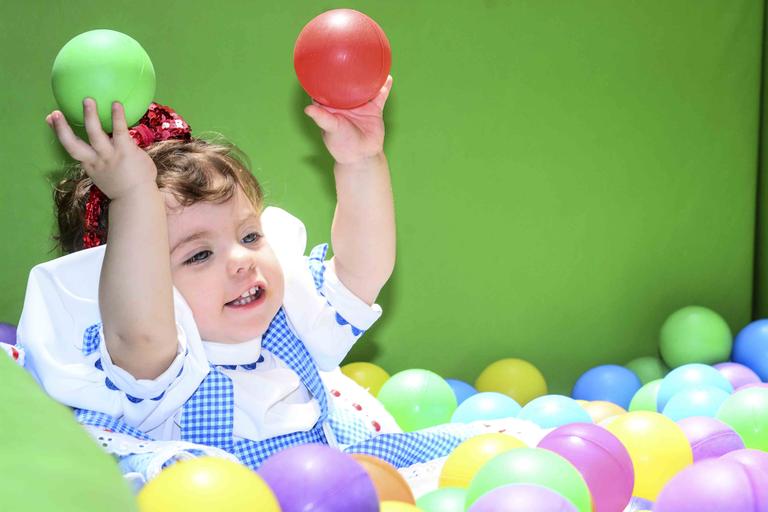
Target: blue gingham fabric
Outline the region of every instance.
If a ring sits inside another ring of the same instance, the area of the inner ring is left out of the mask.
[[[98,349],[100,341],[100,331],[101,323],[96,324],[92,325],[85,330],[83,338],[82,349],[83,354],[87,356],[94,352]]]
[[[324,282],[325,265],[324,263],[328,248],[328,244],[321,244],[314,247],[310,252],[308,259],[308,263],[317,291],[322,295],[321,289]]]

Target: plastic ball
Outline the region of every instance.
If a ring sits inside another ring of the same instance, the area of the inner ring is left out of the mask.
[[[751,466],[768,474],[768,452],[760,450],[745,448],[746,449],[734,450],[722,456],[723,459],[734,460],[745,465]]]
[[[290,447],[276,453],[263,462],[257,473],[267,482],[275,495],[283,512],[296,512],[308,510],[328,512],[378,512],[379,500],[375,487],[365,469],[350,456],[334,448],[319,444],[307,444]]]
[[[360,106],[376,96],[388,77],[391,64],[391,49],[386,35],[376,22],[366,15],[351,9],[334,9],[321,14],[313,19],[301,30],[294,47],[294,67],[300,84],[309,95],[319,103],[332,107],[346,109]]]
[[[379,512],[423,512],[422,510],[413,504],[396,501],[384,501],[380,503]]]
[[[734,340],[732,358],[734,362],[742,364],[750,368],[764,381],[768,381],[768,319],[762,319],[750,323],[739,332]]]
[[[462,404],[464,400],[478,393],[478,392],[474,387],[467,383],[463,381],[455,379],[445,379],[446,381],[451,387],[456,397],[458,406]]]
[[[500,433],[489,433],[472,437],[464,441],[455,448],[447,458],[441,470],[438,483],[440,488],[467,488],[479,469],[484,466],[487,462],[502,453],[518,448],[526,447],[525,443],[513,436]]]
[[[96,101],[100,120],[105,131],[112,132],[111,106],[116,100],[123,104],[128,126],[135,124],[146,112],[155,95],[155,72],[150,58],[139,43],[125,34],[110,30],[100,29],[86,32],[74,37],[62,47],[55,59],[52,70],[52,89],[58,105],[70,124],[80,126],[84,124],[82,101],[89,96]]]
[[[577,403],[574,399],[560,395],[546,395],[537,398],[528,403],[523,407],[518,415],[519,419],[531,421],[543,428],[548,428],[557,427],[565,424],[581,422],[590,424],[592,420],[588,412]]]
[[[414,504],[415,499],[409,485],[405,479],[395,467],[389,463],[377,457],[364,454],[351,454],[352,458],[362,466],[368,474],[376,490],[379,501],[396,501]]]
[[[719,388],[712,386],[695,386],[697,387],[686,388],[673,395],[668,401],[662,412],[666,416],[675,421],[690,417],[699,416],[714,417],[722,404],[731,394]]]
[[[524,405],[533,399],[547,393],[547,386],[543,376],[537,368],[525,360],[513,358],[508,358],[493,362],[482,371],[476,380],[475,387],[478,391],[483,392],[493,391],[505,394],[511,397],[520,405]]]
[[[759,376],[747,366],[738,363],[730,362],[726,362],[722,363],[719,363],[713,366],[716,369],[730,382],[734,389],[737,389],[745,385],[760,383],[761,381]]]
[[[480,420],[486,420],[516,417],[521,409],[520,405],[508,396],[500,393],[492,392],[478,393],[468,398],[456,408],[451,418],[451,423],[469,423]]]
[[[733,388],[729,381],[719,372],[711,366],[700,364],[687,364],[674,369],[662,380],[657,397],[657,403],[658,411],[663,411],[667,403],[673,395],[687,388],[703,386],[710,386],[722,389],[729,394],[733,392]]]
[[[657,410],[657,399],[658,391],[662,381],[662,379],[658,379],[645,384],[636,392],[631,401],[628,410],[629,412],[644,410],[656,412]]]
[[[470,508],[484,494],[503,485],[520,483],[535,484],[554,490],[572,503],[578,512],[592,512],[592,504],[589,490],[585,481],[576,468],[561,456],[548,450],[537,448],[518,448],[501,454],[493,458],[480,469],[472,481],[467,491],[466,505]]]
[[[539,485],[522,483],[505,485],[496,488],[483,495],[469,508],[469,512],[489,512],[512,511],[541,512],[577,512],[577,508],[567,499],[556,491]]]
[[[658,413],[646,411],[637,411],[614,417],[605,427],[621,441],[632,459],[635,475],[635,482],[632,495],[650,501],[654,501],[665,484],[678,472],[693,462],[692,449],[681,427],[668,418]]]
[[[598,423],[608,418],[622,414],[625,414],[627,411],[621,407],[611,402],[603,401],[592,401],[582,405],[582,408],[591,416],[593,423]]]
[[[425,512],[465,512],[466,489],[447,487],[437,489],[422,496],[416,501],[416,505]]]
[[[634,359],[623,365],[638,376],[642,384],[646,384],[651,381],[663,378],[669,370],[663,362],[659,358],[652,356],[643,356]]]
[[[715,458],[735,450],[744,449],[744,444],[740,436],[729,426],[721,421],[711,417],[689,417],[677,421],[690,443],[692,450],[694,463],[709,458]]]
[[[12,345],[16,344],[17,335],[16,328],[13,324],[5,323],[0,322],[0,343],[6,343]]]
[[[538,447],[550,450],[560,455],[570,462],[579,472],[586,482],[591,494],[595,512],[607,512],[623,510],[630,501],[634,484],[634,473],[632,461],[627,450],[616,437],[604,428],[596,425],[581,423],[561,426],[549,433],[538,443]]]
[[[430,371],[421,369],[409,369],[395,374],[384,383],[377,396],[379,400],[404,431],[408,432],[444,423],[448,423],[457,406],[456,398],[449,384],[438,375]]]
[[[768,451],[768,389],[757,387],[739,390],[724,401],[716,416],[720,420],[732,427],[742,438],[746,447]]]
[[[689,306],[676,311],[668,317],[662,326],[660,336],[660,351],[663,359],[672,368],[691,363],[712,364],[728,360],[731,352],[732,344],[732,335],[729,327],[725,320],[715,312],[707,308],[698,306]]]
[[[258,510],[266,512],[280,512],[280,507],[274,493],[263,480],[254,472],[241,464],[225,459],[210,457],[203,457],[178,462],[163,470],[159,475],[144,486],[137,496],[138,505],[140,512],[208,512],[212,510],[224,512],[238,512],[244,510]]]
[[[362,387],[368,390],[371,395],[376,396],[385,382],[391,377],[383,368],[368,362],[354,362],[342,366],[341,370],[343,374],[350,378]]]
[[[576,399],[593,400],[602,400],[612,402],[624,408],[628,407],[633,396],[642,386],[640,379],[631,370],[617,365],[602,365],[590,369],[580,376],[573,388],[572,397]]]
[[[716,511],[729,511],[760,512],[768,509],[768,474],[756,469],[725,459],[710,459],[695,464],[683,470],[671,479],[667,486],[661,492],[653,508],[654,512],[699,512],[707,510]]]

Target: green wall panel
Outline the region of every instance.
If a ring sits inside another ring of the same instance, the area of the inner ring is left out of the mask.
[[[706,305],[722,313],[734,331],[749,321],[751,315],[762,20],[763,4],[757,0],[629,0],[383,1],[346,2],[377,19],[389,36],[393,51],[394,88],[387,110],[389,154],[395,191],[399,241],[397,268],[380,301],[387,313],[352,352],[349,360],[370,359],[392,372],[411,367],[427,367],[445,376],[473,380],[486,364],[501,357],[524,357],[540,367],[555,391],[566,392],[579,374],[597,363],[620,363],[655,351],[660,324],[671,311],[688,304]],[[92,28],[110,28],[130,34],[146,46],[158,75],[157,99],[175,106],[198,132],[221,131],[247,151],[272,203],[283,206],[306,221],[312,243],[328,240],[334,202],[331,163],[312,124],[301,113],[306,100],[293,74],[291,55],[297,33],[312,16],[339,5],[324,1],[129,2],[117,8],[100,1],[39,1],[2,3],[0,133],[4,166],[0,176],[0,262],[0,321],[18,320],[28,268],[49,257],[52,217],[48,176],[64,159],[42,118],[54,105],[49,85],[50,66],[59,48],[72,36]]]

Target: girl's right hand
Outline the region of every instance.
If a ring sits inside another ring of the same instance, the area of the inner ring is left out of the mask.
[[[130,193],[131,191],[148,183],[155,184],[157,171],[154,163],[147,153],[136,145],[128,131],[123,105],[118,102],[112,104],[113,133],[111,139],[103,130],[97,112],[95,100],[87,97],[84,101],[84,112],[85,126],[90,144],[76,136],[61,112],[57,110],[47,116],[46,121],[54,130],[61,144],[71,157],[79,161],[87,174],[104,194],[113,200]]]

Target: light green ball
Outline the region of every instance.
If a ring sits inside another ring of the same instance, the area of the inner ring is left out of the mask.
[[[634,359],[624,365],[628,369],[635,373],[639,378],[642,384],[645,384],[654,380],[662,378],[665,376],[668,370],[664,364],[659,358],[652,356],[642,356]]]
[[[725,400],[716,414],[716,418],[729,425],[741,436],[746,448],[768,451],[768,388],[754,387],[738,391]]]
[[[149,56],[139,43],[127,35],[112,30],[100,29],[83,33],[73,38],[62,47],[55,59],[51,76],[53,93],[60,108],[70,124],[81,127],[84,123],[82,102],[87,96],[96,100],[100,122],[107,133],[112,132],[111,107],[113,102],[118,101],[124,105],[128,127],[135,124],[146,112],[155,95],[155,71]]]
[[[630,412],[639,411],[650,411],[657,412],[657,397],[660,386],[662,382],[662,379],[657,379],[643,385],[634,395],[630,403],[628,411]]]
[[[453,413],[457,407],[456,396],[448,383],[438,375],[430,371],[421,369],[409,369],[392,375],[383,385],[378,393],[377,398],[394,418],[402,429],[407,432],[413,431],[449,422]]]
[[[466,489],[446,487],[438,489],[422,496],[416,500],[416,506],[425,512],[465,512],[465,507]]]
[[[484,494],[498,487],[508,484],[522,483],[537,484],[557,492],[570,501],[579,512],[592,512],[591,494],[584,479],[576,468],[563,457],[551,451],[540,448],[518,448],[497,455],[480,468],[467,489],[466,502],[467,509]]]
[[[731,352],[733,339],[729,326],[723,318],[715,312],[707,308],[698,306],[690,306],[680,309],[669,316],[662,326],[660,336],[660,351],[663,359],[672,369],[690,363],[713,364],[729,360]]]

